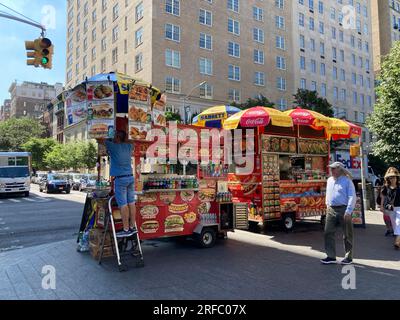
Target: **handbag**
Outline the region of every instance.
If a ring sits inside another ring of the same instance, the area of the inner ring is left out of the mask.
[[[394,203],[398,190],[398,188],[396,188],[395,193],[394,191],[393,197],[390,202],[385,204],[384,208],[389,211],[392,212],[394,211]],[[387,194],[386,199],[388,195],[389,194]]]

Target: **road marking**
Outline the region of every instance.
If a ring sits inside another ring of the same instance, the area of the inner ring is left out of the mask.
[[[11,229],[8,227],[4,227],[6,228],[0,228],[0,231],[7,231]]]
[[[23,198],[23,200],[31,202],[35,202],[37,200],[30,198]]]
[[[21,201],[20,200],[12,199],[7,199],[10,201],[16,203],[20,203]]]
[[[12,246],[8,248],[0,248],[0,252],[4,252],[18,249],[22,249],[25,247],[21,246]]]

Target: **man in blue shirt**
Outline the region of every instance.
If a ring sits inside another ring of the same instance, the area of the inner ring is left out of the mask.
[[[353,232],[352,215],[356,202],[356,194],[354,184],[351,178],[351,174],[346,169],[342,162],[336,162],[328,166],[330,167],[332,176],[328,179],[327,183],[326,198],[327,212],[325,228],[325,247],[327,258],[320,260],[324,264],[331,264],[336,263],[336,248],[335,237],[337,225],[340,224],[343,230],[344,236],[345,257],[341,264],[351,264],[353,257]]]
[[[136,224],[136,211],[134,193],[135,182],[131,163],[132,159],[133,145],[129,142],[127,142],[125,131],[117,131],[114,140],[105,140],[106,147],[111,160],[110,171],[110,176],[114,177],[114,188],[115,196],[118,206],[120,209],[123,222],[123,230],[117,233],[117,238],[129,237],[137,233]]]

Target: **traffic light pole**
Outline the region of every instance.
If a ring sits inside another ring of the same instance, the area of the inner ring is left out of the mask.
[[[12,15],[1,13],[0,14],[0,18],[4,18],[20,22],[33,26],[38,28],[42,31],[41,35],[44,37],[46,30],[46,29],[43,25],[21,18]]]

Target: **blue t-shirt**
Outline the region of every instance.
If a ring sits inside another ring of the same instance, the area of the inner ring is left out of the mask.
[[[127,143],[123,143],[117,144],[111,141],[107,140],[106,142],[106,146],[111,159],[110,172],[110,176],[115,177],[120,176],[129,175],[133,174],[131,163],[133,147],[132,145]]]

